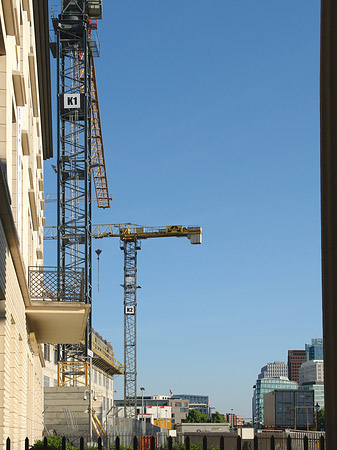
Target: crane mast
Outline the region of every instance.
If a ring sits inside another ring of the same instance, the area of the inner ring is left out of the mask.
[[[136,325],[137,321],[137,267],[137,250],[140,250],[140,244],[137,238],[125,241],[121,240],[120,247],[124,252],[124,283],[122,286],[124,290],[124,416],[137,418],[137,348],[136,344],[137,340],[137,329]]]
[[[92,95],[91,91],[92,57],[97,47],[92,35],[91,21],[101,17],[102,13],[101,0],[61,0],[61,14],[52,18],[56,37],[57,81],[57,249],[58,297],[61,301],[65,277],[61,275],[70,269],[83,272],[83,297],[86,304],[92,304],[92,257],[91,234],[92,220],[91,209],[92,205],[91,194],[91,141]],[[92,348],[92,321],[90,312],[86,328],[84,345],[58,345],[58,361],[64,363],[78,361],[78,369],[73,363],[73,385],[77,382],[83,370],[83,364]]]

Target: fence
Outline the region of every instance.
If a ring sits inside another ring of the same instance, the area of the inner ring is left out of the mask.
[[[202,436],[202,450],[205,450],[218,448],[220,450],[325,450],[325,440],[324,435],[314,437],[313,435],[309,438],[306,434],[302,437],[297,436],[293,437],[289,434],[287,437],[273,436],[275,435],[259,437],[257,435],[251,440],[242,440],[240,436],[236,437],[235,442],[226,442],[226,436],[221,436],[219,440],[218,446],[209,446],[207,436]],[[167,438],[165,445],[163,443],[159,444],[156,436],[139,437],[135,436],[132,441],[132,450],[155,450],[159,447],[169,450],[174,450],[176,446],[173,444],[173,440],[171,436]],[[96,443],[89,445],[97,447],[97,450],[102,450],[109,447],[109,445],[105,445],[99,436]],[[110,446],[114,446],[115,450],[120,450],[121,444],[120,438],[118,435],[114,442],[110,442]],[[79,438],[79,449],[83,450],[88,446],[85,446],[85,440],[83,436]],[[184,445],[185,450],[191,450],[191,445],[190,438],[186,437]],[[22,450],[29,450],[30,446],[29,439],[26,437]],[[50,450],[46,436],[43,441],[42,450]],[[70,439],[62,436],[62,450],[66,450],[66,444]],[[10,438],[6,439],[6,450],[11,450],[12,446]]]

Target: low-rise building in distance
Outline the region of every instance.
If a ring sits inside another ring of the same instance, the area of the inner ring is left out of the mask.
[[[229,413],[225,413],[224,416],[225,419],[229,424],[231,428],[239,428],[243,427],[245,423],[244,420],[243,416],[239,416],[235,414]]]
[[[197,410],[202,413],[204,413],[208,416],[210,416],[209,405],[209,396],[204,395],[188,394],[175,394],[177,395],[172,395],[172,399],[175,399],[188,400],[189,404],[189,410],[193,410],[193,409]]]
[[[161,414],[164,410],[165,418],[169,419],[166,422],[173,425],[181,423],[187,418],[189,411],[189,400],[178,398],[172,398],[169,396],[156,395],[152,396],[137,396],[137,418],[140,419],[145,418],[148,422],[161,427],[160,420],[164,418]],[[114,404],[117,411],[118,409],[118,417],[124,417],[124,400],[118,398]]]

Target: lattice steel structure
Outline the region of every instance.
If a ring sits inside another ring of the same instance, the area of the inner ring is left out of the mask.
[[[136,239],[131,240],[121,241],[120,247],[124,252],[124,340],[124,417],[137,417],[137,370],[136,345],[137,337],[136,333],[137,305],[137,250],[140,250],[140,242]]]
[[[57,80],[57,198],[57,267],[60,274],[66,269],[83,270],[83,295],[85,303],[92,304],[92,259],[91,236],[91,59],[94,46],[91,41],[91,19],[101,17],[101,2],[84,0],[62,0],[61,12],[53,21],[54,29],[56,34]],[[91,332],[92,326],[90,313],[86,329],[85,345],[65,345],[59,346],[59,360],[66,365],[70,362],[78,361],[79,367],[87,357],[88,352],[91,348]],[[61,301],[64,279],[58,278],[58,296]],[[73,384],[77,383],[78,371],[74,370],[73,377]]]
[[[120,239],[121,243],[120,247],[124,252],[124,284],[122,285],[124,289],[124,413],[125,417],[137,417],[137,374],[136,351],[136,323],[137,303],[136,299],[137,289],[137,252],[140,248],[140,241],[151,238],[174,237],[185,237],[189,239],[192,244],[202,244],[202,228],[198,226],[174,225],[170,225],[163,227],[148,227],[127,223],[122,223],[118,224],[92,225],[92,237],[99,239],[106,237],[116,237]],[[56,238],[55,231],[55,227],[49,227],[44,230],[44,239],[52,240]]]
[[[91,104],[92,108],[91,133],[91,154],[92,174],[95,188],[97,203],[97,207],[102,208],[109,208],[111,199],[109,196],[105,163],[100,115],[96,77],[93,56],[91,59],[91,90],[92,100]]]

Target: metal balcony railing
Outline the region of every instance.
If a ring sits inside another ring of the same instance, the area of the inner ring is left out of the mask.
[[[54,267],[43,267],[29,267],[29,288],[31,300],[74,302],[84,302],[83,287],[83,270],[78,270],[64,269],[59,271]]]

